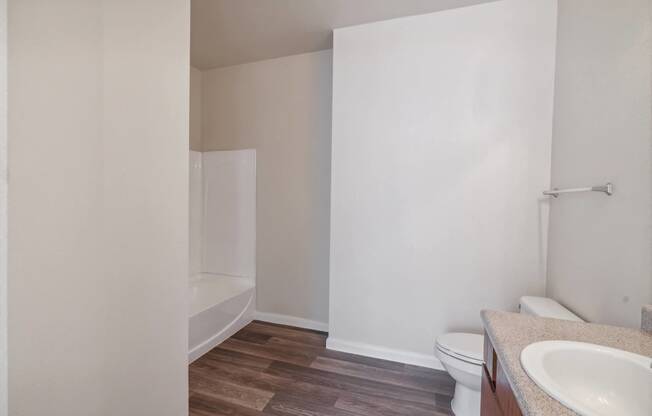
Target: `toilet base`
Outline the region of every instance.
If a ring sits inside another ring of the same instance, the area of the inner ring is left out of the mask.
[[[473,390],[457,382],[455,385],[455,390],[453,399],[451,403],[451,407],[455,416],[480,416],[481,391]]]

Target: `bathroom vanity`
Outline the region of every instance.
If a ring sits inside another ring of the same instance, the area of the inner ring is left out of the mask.
[[[537,317],[528,315],[495,311],[482,311],[482,317],[485,328],[484,361],[481,391],[481,416],[488,416],[570,416],[578,414],[544,392],[526,373],[521,363],[521,353],[525,347],[537,342],[555,340],[587,343],[614,348],[647,357],[652,357],[652,333],[642,330]],[[646,414],[648,407],[652,405],[651,398],[643,394],[637,402],[637,414]]]

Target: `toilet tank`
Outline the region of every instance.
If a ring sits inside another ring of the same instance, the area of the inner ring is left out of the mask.
[[[557,302],[550,298],[529,296],[524,296],[520,298],[519,308],[521,313],[546,318],[552,318],[572,321],[583,322],[583,320]]]

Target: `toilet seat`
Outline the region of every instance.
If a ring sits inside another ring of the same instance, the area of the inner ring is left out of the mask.
[[[470,364],[481,366],[484,361],[483,357],[484,341],[484,337],[478,334],[464,333],[447,333],[437,338],[436,347],[442,353]]]

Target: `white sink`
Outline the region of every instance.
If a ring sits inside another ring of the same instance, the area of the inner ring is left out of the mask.
[[[528,376],[544,391],[567,407],[583,416],[652,416],[652,358],[647,357],[612,348],[592,344],[566,341],[545,341],[531,344],[521,351],[520,361]]]

